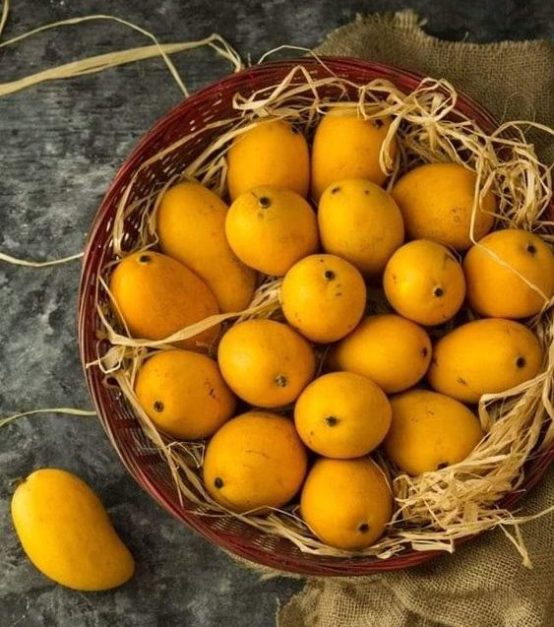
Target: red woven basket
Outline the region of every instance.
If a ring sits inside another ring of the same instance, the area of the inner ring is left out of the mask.
[[[214,138],[219,131],[202,130],[210,122],[225,119],[233,115],[232,98],[237,91],[246,97],[256,90],[278,84],[295,65],[301,64],[316,78],[328,77],[329,71],[356,84],[364,84],[378,78],[388,79],[405,92],[415,89],[423,77],[394,67],[347,58],[326,57],[324,66],[314,59],[309,58],[265,63],[230,76],[196,93],[173,109],[153,127],[139,143],[118,172],[95,217],[86,248],[81,278],[79,302],[79,340],[81,357],[83,365],[95,360],[103,347],[99,343],[97,332],[102,328],[95,306],[99,273],[106,263],[114,258],[110,244],[111,230],[118,202],[138,167],[148,159],[183,136],[194,131],[200,131],[195,140],[170,153],[160,161],[143,171],[134,188],[139,195],[158,190],[176,172],[182,171]],[[405,551],[384,561],[370,557],[350,558],[326,557],[303,553],[288,540],[266,534],[231,517],[205,517],[194,513],[194,504],[185,502],[181,505],[167,467],[158,454],[152,451],[131,409],[116,388],[104,385],[104,376],[98,367],[85,368],[85,375],[100,421],[129,473],[153,498],[177,518],[215,544],[247,560],[279,570],[314,576],[363,575],[378,571],[401,569],[423,563],[439,555],[436,551]],[[533,458],[527,464],[525,482],[521,488],[504,499],[501,505],[509,508],[541,478],[554,455],[554,446]],[[485,132],[492,132],[498,125],[486,110],[466,96],[459,95],[457,110],[476,121]],[[131,242],[136,235],[136,228],[131,221],[126,227],[126,238]]]

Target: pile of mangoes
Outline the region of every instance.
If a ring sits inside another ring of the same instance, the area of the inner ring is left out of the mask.
[[[108,282],[116,310],[131,337],[161,340],[218,312],[240,312],[249,306],[257,286],[267,277],[282,277],[280,307],[270,319],[251,319],[223,326],[216,325],[168,349],[152,353],[137,374],[135,390],[138,401],[160,432],[180,440],[207,440],[202,472],[206,489],[212,499],[232,512],[261,514],[297,501],[307,526],[324,544],[352,551],[370,546],[382,535],[394,511],[389,479],[369,455],[380,448],[395,471],[416,475],[463,461],[484,436],[474,408],[482,395],[506,391],[538,375],[543,361],[542,345],[524,322],[541,311],[554,292],[554,255],[545,241],[529,231],[509,228],[493,231],[497,201],[493,192],[478,193],[476,173],[461,163],[426,163],[401,174],[389,193],[383,189],[387,177],[382,164],[394,160],[399,140],[388,138],[391,120],[370,109],[367,120],[346,106],[322,116],[310,143],[300,129],[282,119],[260,120],[234,139],[227,153],[227,196],[223,198],[196,182],[184,181],[165,191],[157,210],[158,247],[123,257]],[[382,290],[390,313],[367,315],[367,288]]]

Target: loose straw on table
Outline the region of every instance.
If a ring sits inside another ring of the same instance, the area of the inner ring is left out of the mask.
[[[104,71],[111,68],[156,57],[160,55],[185,98],[189,95],[188,89],[172,61],[170,55],[207,46],[211,48],[219,55],[231,63],[234,71],[239,71],[244,66],[238,54],[218,33],[197,41],[166,44],[161,44],[154,34],[131,22],[111,15],[97,14],[59,21],[39,27],[0,43],[0,49],[20,42],[31,36],[53,29],[96,21],[113,21],[136,31],[153,41],[154,45],[134,48],[93,56],[45,70],[17,80],[0,84],[0,98],[44,82],[75,77]],[[0,261],[14,265],[26,267],[41,268],[59,265],[82,258],[83,252],[54,260],[39,261],[16,257],[0,251]],[[10,6],[9,0],[4,0],[0,20],[0,40],[8,18]]]
[[[40,414],[58,414],[74,416],[95,416],[97,415],[95,411],[79,409],[80,408],[60,407],[54,408],[44,408],[17,413],[0,419],[0,427],[5,426],[18,419],[23,417]]]

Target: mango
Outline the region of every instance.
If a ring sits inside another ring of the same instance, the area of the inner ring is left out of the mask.
[[[393,508],[393,500],[391,490],[383,471],[369,458],[351,460],[323,459],[317,460],[307,476],[301,495],[301,515],[314,534],[323,542],[332,547],[347,550],[361,550],[374,544],[383,534],[392,516]]]
[[[290,501],[300,488],[306,472],[307,455],[290,419],[269,412],[251,411],[236,417],[225,424],[210,441],[206,449],[203,468],[204,483],[211,496],[226,508],[240,513],[255,510],[259,513],[267,508],[278,508]]]
[[[183,264],[168,256],[151,251],[133,253],[126,257],[117,265],[110,278],[109,287],[118,311],[133,337],[154,340],[161,340],[192,324],[219,313],[219,309],[215,296],[204,282]],[[189,339],[174,343],[177,347],[204,350],[213,344],[219,332],[219,324]]]
[[[431,360],[432,348],[429,336],[423,328],[411,321],[395,314],[372,315],[362,320],[356,329],[331,349],[328,355],[327,364],[332,370],[343,370],[360,374],[372,380],[387,393],[400,392],[417,384],[426,374]]]
[[[380,166],[380,153],[392,122],[390,117],[377,117],[367,120],[359,116],[355,108],[333,109],[323,117],[317,126],[313,142],[311,157],[311,192],[313,199],[317,202],[325,190],[333,183],[346,179],[366,179],[378,185],[383,185],[388,175]],[[390,146],[389,158],[393,161],[398,150],[394,141]],[[371,114],[376,112],[374,107],[369,107],[367,113]]]
[[[326,457],[342,459],[356,458],[370,453],[382,442],[390,426],[391,418],[390,404],[385,394],[375,383],[363,376],[347,372],[336,372],[326,374],[312,381],[301,394],[296,403],[294,411],[295,425],[302,440],[310,449]]]
[[[384,449],[388,457],[403,471],[411,475],[418,475],[428,471],[439,470],[450,465],[463,461],[477,445],[484,435],[478,419],[472,411],[460,402],[442,394],[426,390],[414,389],[391,397],[392,417],[391,427],[384,441]]]
[[[450,251],[445,246],[429,240],[414,240],[399,248],[392,256],[386,266],[383,279],[383,284],[386,297],[393,308],[401,315],[417,323],[427,326],[442,324],[451,319],[460,309],[464,301],[466,291],[464,274],[461,265]]]
[[[299,394],[314,376],[316,364],[313,349],[303,337],[287,325],[273,320],[259,319],[252,319],[235,324],[223,335],[218,348],[218,362],[224,378],[229,386],[239,397],[252,405],[269,408],[283,406],[295,401]]]
[[[328,187],[321,197],[318,210],[318,221],[322,246],[326,252],[340,256],[350,262],[365,276],[369,278],[380,277],[389,258],[404,243],[404,226],[401,212],[392,197],[376,184],[364,179],[347,179],[335,182]]]
[[[117,534],[101,502],[88,485],[76,476],[66,471],[53,468],[45,468],[33,472],[17,488],[12,499],[11,510],[14,526],[26,554],[39,571],[56,582],[78,591],[100,591],[118,587],[130,579],[134,572],[134,559]]]
[[[458,327],[440,339],[434,347],[433,358],[428,375],[429,383],[433,389],[464,402],[476,403],[482,395],[492,393],[501,393],[536,376],[541,368],[543,352],[537,337],[525,326],[514,321],[501,319],[484,319],[471,322]]]
[[[283,187],[293,191],[304,197],[307,195],[309,186],[309,149],[304,135],[295,127],[283,120],[273,119],[269,120],[261,120],[250,129],[235,138],[228,153],[227,160],[228,166],[227,181],[230,198],[234,200],[239,196],[253,188],[264,185]]]
[[[196,273],[206,283],[213,293],[222,312],[238,312],[246,308],[252,300],[256,283],[256,273],[241,262],[232,251],[227,241],[225,233],[225,221],[228,209],[226,204],[213,192],[200,184],[192,182],[184,182],[170,188],[163,195],[157,213],[157,232],[162,252],[178,260]]]
[[[310,340],[321,343],[329,343],[341,339],[354,329],[362,317],[366,302],[366,287],[362,276],[358,270],[347,261],[334,255],[311,255],[298,262],[288,271],[283,280],[280,296],[283,313],[289,324]]]
[[[473,205],[477,178],[474,172],[457,163],[432,163],[417,167],[403,175],[394,186],[391,193],[401,210],[408,236],[412,239],[427,239],[434,240],[462,252],[473,244],[470,236]],[[474,239],[478,240],[491,230],[494,223],[494,213],[496,209],[496,199],[490,190],[482,200],[476,211],[474,227]]]
[[[295,192],[282,188],[267,186],[261,186],[250,190],[239,196],[232,204],[227,215],[225,227],[227,239],[233,251],[246,265],[267,275],[276,276],[283,276],[295,262],[316,250],[318,246],[318,238],[317,221],[315,213],[307,201]]]
[[[138,399],[145,412],[160,430],[176,438],[188,440],[202,439],[210,436],[227,420],[233,415],[236,405],[236,399],[224,381],[215,361],[205,355],[186,350],[166,350],[157,353],[147,359],[140,368],[136,377],[135,390]]]
[[[539,236],[528,231],[515,229],[497,230],[486,236],[468,251],[463,264],[467,285],[467,295],[470,306],[476,311],[484,316],[504,318],[523,318],[537,314],[548,302],[554,294],[554,255],[551,249]]]

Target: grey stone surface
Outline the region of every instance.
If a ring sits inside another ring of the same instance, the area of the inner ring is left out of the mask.
[[[0,627],[91,626],[272,625],[278,601],[285,602],[301,583],[285,579],[262,581],[164,513],[126,475],[95,419],[45,415],[20,420],[0,430]],[[116,169],[140,136],[182,96],[158,59],[96,75],[46,84],[0,100],[0,250],[18,256],[41,258],[64,256],[80,250],[97,206]],[[156,33],[163,42],[188,41],[219,31],[246,57],[251,52],[253,60],[269,48],[288,43],[309,47],[319,42],[326,32],[351,20],[355,14],[412,7],[428,20],[427,32],[452,40],[488,41],[505,38],[554,37],[553,4],[537,0],[527,2],[400,0],[294,2],[283,0],[215,2],[166,0],[137,2],[119,0],[91,3],[84,0],[18,0],[14,5],[5,38],[51,21],[101,11],[129,19]],[[77,472],[97,490],[138,561],[135,580],[115,592],[83,595],[55,586],[34,569],[23,554],[10,524],[9,503],[13,479],[45,466],[58,466]],[[0,416],[19,410],[59,406],[89,407],[89,401],[78,361],[75,326],[79,263],[36,271],[0,263]],[[0,50],[0,83],[65,61],[146,43],[143,37],[118,24],[100,23],[57,30]],[[175,56],[175,62],[191,90],[224,76],[229,67],[207,49]]]

